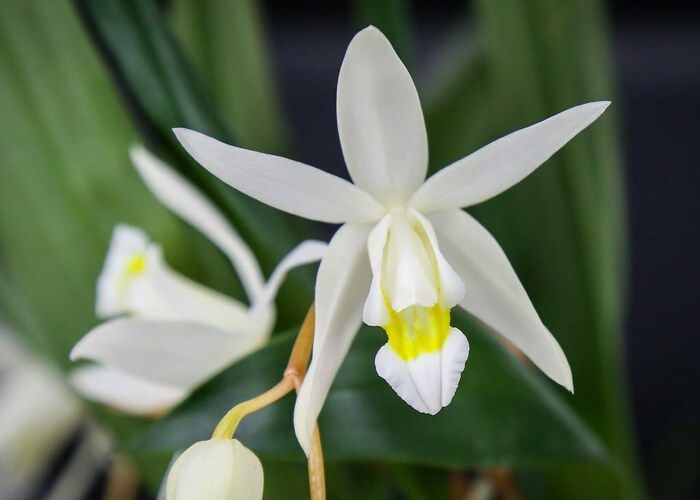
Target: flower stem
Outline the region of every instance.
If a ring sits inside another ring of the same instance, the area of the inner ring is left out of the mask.
[[[252,399],[237,405],[228,412],[216,427],[211,438],[216,438],[231,439],[236,429],[242,418],[249,414],[261,409],[271,404],[290,392],[295,388],[294,381],[290,378],[284,377],[278,384],[266,392]]]
[[[218,424],[212,434],[212,438],[231,439],[242,418],[273,403],[293,390],[299,391],[308,367],[312,351],[315,323],[315,311],[314,304],[312,304],[299,331],[286,368],[281,381],[269,390],[253,399],[244,402],[231,409]],[[308,457],[308,468],[311,500],[326,500],[324,465],[318,425],[315,425],[310,449]]]
[[[326,500],[325,480],[323,456],[318,426],[316,423],[314,430],[310,449],[308,457],[308,466],[310,493],[310,500]]]

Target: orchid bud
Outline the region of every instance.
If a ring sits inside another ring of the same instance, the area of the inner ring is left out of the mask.
[[[263,492],[263,472],[261,463],[255,454],[235,439],[213,438],[209,440],[197,442],[178,457],[169,472],[166,485],[166,500],[191,500],[196,499],[219,500],[261,500]]]

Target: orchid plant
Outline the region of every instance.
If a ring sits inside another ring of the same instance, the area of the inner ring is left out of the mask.
[[[470,480],[455,496],[473,496],[486,481],[497,495],[559,499],[585,491],[592,497],[631,500],[644,497],[628,417],[621,338],[625,289],[624,179],[614,116],[609,112],[559,153],[554,153],[602,114],[614,92],[603,0],[575,2],[470,2],[468,18],[433,17],[438,30],[406,15],[410,2],[354,1],[347,12],[368,27],[355,35],[342,61],[344,45],[352,38],[327,22],[298,25],[303,9],[285,12],[283,33],[265,31],[279,24],[279,10],[259,9],[258,1],[59,0],[7,2],[0,20],[0,114],[8,125],[0,141],[0,322],[47,358],[79,393],[100,404],[70,408],[71,422],[96,422],[133,468],[146,489],[165,498],[261,497],[265,467],[265,499],[323,498],[323,456],[334,463],[327,490],[332,499],[367,498],[382,490],[409,497],[429,464],[432,476],[422,496],[443,499],[456,480]],[[5,465],[18,455],[36,463],[59,445],[53,413],[21,421],[32,395],[45,397],[46,390],[0,378],[0,426],[10,447],[0,447],[0,485],[15,477],[41,496],[54,485],[84,484],[63,476],[76,468],[67,466],[44,491]],[[325,127],[324,78],[339,69],[336,121],[349,176],[336,177],[274,153],[318,166],[334,161],[334,127]],[[318,226],[297,220],[297,216],[339,226],[322,228],[330,243],[305,241]],[[307,454],[311,489],[285,464],[303,458]],[[524,485],[513,471],[526,464],[537,481]],[[415,86],[406,68],[422,69],[422,84]],[[492,464],[499,464],[513,487],[498,481]],[[319,268],[289,270],[322,259]],[[304,313],[309,310],[297,336],[292,330]],[[544,162],[545,168],[510,190]],[[596,464],[592,467],[567,467],[573,461]],[[177,217],[195,228],[181,232]],[[194,263],[174,258],[198,254]],[[138,136],[149,145],[130,147]]]
[[[610,102],[594,102],[577,106],[500,139],[446,167],[426,180],[428,149],[426,131],[418,95],[410,75],[381,31],[371,26],[358,33],[350,43],[340,70],[337,94],[337,120],[342,151],[353,183],[292,160],[235,147],[190,129],[173,130],[184,148],[204,167],[234,188],[275,208],[312,220],[343,224],[333,237],[319,269],[316,285],[316,327],[311,364],[295,405],[294,422],[298,441],[308,454],[314,426],[335,376],[361,323],[385,328],[388,340],[374,358],[377,371],[409,405],[421,412],[435,414],[452,401],[470,349],[465,334],[450,325],[450,309],[461,306],[517,346],[528,358],[553,380],[573,392],[572,372],[560,345],[543,324],[498,242],[472,217],[461,209],[492,198],[522,180],[604,112]]]

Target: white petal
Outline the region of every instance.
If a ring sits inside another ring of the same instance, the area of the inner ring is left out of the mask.
[[[354,183],[387,205],[408,200],[425,178],[428,160],[428,146],[425,126],[417,91],[407,70],[384,35],[374,27],[370,26],[357,34],[350,43],[340,70],[337,94],[337,115],[340,140],[345,160]]]
[[[189,391],[180,387],[175,387],[126,374],[110,368],[98,365],[90,365],[77,368],[68,376],[71,384],[80,394],[89,399],[102,403],[130,414],[147,416],[156,414],[167,410],[182,401],[187,395]]]
[[[298,396],[294,413],[294,424],[297,438],[304,451],[308,452],[314,426],[335,376],[361,324],[363,306],[369,289],[371,273],[366,250],[367,238],[371,227],[367,225],[346,224],[336,232],[320,265],[317,277],[315,296],[315,331],[312,360]]]
[[[125,373],[152,381],[186,389],[192,388],[259,345],[259,340],[240,335],[234,335],[216,330],[201,324],[183,321],[161,321],[125,318],[120,318],[99,325],[83,337],[73,348],[70,354],[71,360],[89,359]]]
[[[121,314],[130,314],[149,319],[197,321],[225,331],[235,331],[246,330],[248,315],[246,306],[224,295],[200,285],[172,271],[164,261],[160,247],[150,242],[143,230],[122,224],[115,227],[104,267],[98,279],[97,286],[96,311],[100,317],[110,317]]]
[[[441,351],[430,353],[423,353],[413,360],[406,361],[398,356],[387,343],[379,350],[375,358],[375,364],[378,374],[387,381],[400,397],[417,411],[434,415],[450,403],[455,393],[469,353],[469,344],[462,332],[455,328],[451,328],[449,335],[445,342]]]
[[[197,442],[180,455],[169,471],[166,486],[166,500],[191,500],[198,499],[221,500],[262,500],[264,481],[262,465],[256,455],[235,439],[209,439],[211,440]]]
[[[309,219],[330,223],[355,222],[366,222],[379,219],[383,214],[382,206],[362,190],[345,180],[304,164],[277,156],[252,151],[228,145],[195,131],[179,128],[173,132],[190,155],[209,171],[231,186],[256,199],[280,210]]]
[[[479,203],[497,195],[519,182],[526,177],[576,135],[601,115],[610,103],[606,100],[579,105],[531,126],[517,131],[495,141],[460,160],[444,168],[428,179],[415,194],[411,203],[417,210],[425,214],[432,211],[465,207]]]
[[[386,258],[383,263],[382,277],[385,290],[393,310],[400,311],[410,306],[417,304],[428,307],[432,306],[438,301],[438,283],[432,268],[430,255],[415,230],[409,224],[405,216],[401,214],[393,217],[386,246]]]
[[[214,290],[201,285],[175,272],[167,266],[160,255],[160,248],[149,250],[148,266],[143,280],[132,287],[129,301],[132,305],[132,312],[146,319],[179,320],[201,323],[215,329],[225,332],[245,333],[250,331],[248,308],[243,304]],[[153,306],[157,302],[158,309]]]
[[[263,286],[263,276],[258,263],[253,253],[218,209],[190,183],[171,168],[144,148],[139,146],[133,146],[130,151],[132,161],[146,184],[161,203],[204,234],[229,257],[251,301],[255,300]]]
[[[372,326],[382,326],[388,324],[390,319],[389,312],[381,285],[382,268],[384,257],[384,251],[390,227],[391,215],[387,214],[370,232],[367,246],[371,269],[373,274],[370,289],[363,310],[363,322]]]
[[[410,207],[407,212],[409,219],[413,218],[419,224],[428,240],[426,246],[430,246],[435,259],[440,290],[439,296],[442,308],[450,308],[458,304],[464,298],[464,285],[461,279],[446,260],[440,250],[438,240],[433,227],[428,219],[414,209]]]
[[[264,328],[265,323],[271,328],[271,321],[274,317],[274,300],[280,287],[288,272],[297,267],[320,261],[329,246],[324,242],[313,240],[306,240],[298,245],[283,258],[272,273],[257,301],[251,305],[249,322],[253,329],[258,328]]]
[[[140,255],[144,256],[151,243],[145,232],[138,228],[119,223],[114,229],[103,268],[97,280],[96,293],[96,316],[103,318],[107,318],[127,312],[124,301],[124,290],[128,276],[128,268],[131,260],[136,256]]]
[[[557,341],[542,323],[501,247],[485,228],[463,210],[452,210],[428,215],[437,233],[444,255],[465,283],[465,298],[459,305],[494,329],[515,345],[526,355],[546,374],[556,382],[573,391],[572,373],[566,358]]]

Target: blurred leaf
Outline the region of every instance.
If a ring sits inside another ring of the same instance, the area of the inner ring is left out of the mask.
[[[0,0],[3,14],[0,19],[0,111],[4,125],[0,140],[0,303],[1,311],[65,367],[68,362],[67,355],[74,342],[96,323],[93,311],[95,281],[100,269],[113,225],[120,221],[135,223],[145,227],[154,238],[167,244],[178,233],[174,221],[146,190],[128,161],[127,148],[133,137],[133,131],[68,2],[22,1]],[[175,253],[186,254],[186,244]]]
[[[390,41],[403,62],[407,67],[411,68],[413,57],[412,34],[408,1],[400,0],[354,0],[354,9],[356,29],[358,31],[370,25],[379,28]]]
[[[229,125],[237,141],[238,146],[279,155],[287,149],[280,107],[273,82],[271,66],[261,20],[259,3],[255,0],[176,0],[172,6],[174,27],[191,59],[203,77],[204,84],[212,91],[220,107],[220,113]]]
[[[143,133],[157,143],[159,152],[201,188],[225,213],[258,257],[264,270],[269,273],[275,265],[301,238],[294,235],[303,231],[308,235],[309,226],[298,218],[282,213],[243,195],[223,183],[193,161],[184,151],[171,132],[172,127],[185,127],[197,130],[229,143],[238,143],[227,130],[169,29],[153,0],[75,0],[85,22],[107,60],[111,62],[112,73],[135,111],[137,122],[144,129]],[[278,315],[284,327],[299,321],[311,300],[312,279],[309,271],[300,271],[283,287],[278,303],[283,305]]]
[[[371,460],[416,463],[439,466],[533,465],[559,460],[602,460],[606,454],[597,439],[566,406],[542,378],[508,353],[495,337],[458,319],[457,324],[465,325],[471,345],[471,356],[454,400],[436,416],[423,415],[407,406],[375,372],[374,356],[386,338],[376,329],[362,328],[336,379],[320,418],[324,455],[327,460]],[[174,450],[209,436],[218,421],[231,406],[257,395],[276,383],[286,365],[293,338],[288,334],[236,364],[200,388],[184,403],[146,433],[136,447],[148,450]],[[303,458],[292,429],[293,396],[287,396],[278,403],[244,419],[235,436],[262,457]]]
[[[622,171],[615,127],[615,102],[605,115],[521,184],[485,204],[470,209],[498,239],[509,256],[544,321],[561,343],[572,367],[577,394],[568,400],[620,458],[607,471],[597,467],[559,468],[549,476],[550,498],[639,498],[643,489],[636,470],[624,384],[621,340],[626,271]],[[600,1],[576,0],[564,2],[536,0],[530,2],[477,0],[476,5],[481,51],[465,60],[448,90],[426,111],[429,138],[448,136],[446,141],[431,141],[431,168],[439,168],[508,133],[538,121],[580,103],[614,98],[610,67],[606,21]]]

